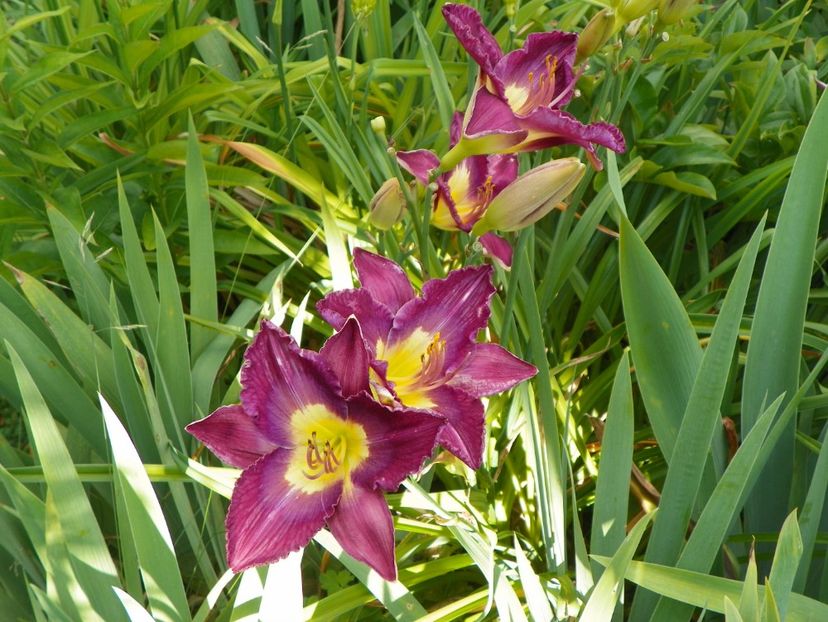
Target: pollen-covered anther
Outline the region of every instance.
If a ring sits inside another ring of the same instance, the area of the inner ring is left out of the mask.
[[[320,444],[317,440],[317,433],[313,431],[307,441],[306,463],[310,471],[303,471],[304,476],[311,480],[315,480],[325,474],[330,474],[336,471],[341,462],[336,455],[335,449],[331,442],[326,440],[320,453]],[[339,439],[336,439],[334,445],[340,445]]]
[[[488,175],[484,183],[479,190],[481,194],[481,204],[486,207],[493,197],[494,193],[494,185],[493,180],[491,175]]]

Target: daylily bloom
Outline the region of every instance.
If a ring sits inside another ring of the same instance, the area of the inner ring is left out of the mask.
[[[465,157],[486,153],[508,153],[536,150],[563,144],[576,144],[585,149],[590,160],[596,168],[601,168],[593,144],[602,145],[620,153],[625,150],[624,138],[616,126],[602,122],[585,125],[560,108],[568,103],[573,96],[576,80],[573,64],[576,54],[577,34],[557,31],[529,34],[523,48],[504,54],[493,35],[485,27],[478,12],[467,5],[445,4],[442,9],[444,17],[464,48],[480,67],[478,82],[464,120],[463,137],[441,160],[441,170],[448,170]]]
[[[477,343],[477,334],[487,326],[490,310],[490,300],[495,291],[491,281],[492,266],[468,267],[451,272],[446,278],[426,281],[418,298],[403,270],[395,262],[357,248],[354,253],[354,262],[361,284],[361,288],[333,292],[316,304],[320,315],[335,328],[343,327],[352,315],[358,320],[372,357],[371,389],[377,399],[397,409],[411,407],[430,411],[445,418],[446,424],[437,434],[437,441],[472,468],[478,468],[482,461],[485,430],[485,414],[480,398],[504,391],[535,375],[537,369],[495,343]]]
[[[357,321],[343,322],[341,330],[327,341],[319,354],[301,349],[287,333],[266,321],[245,353],[241,377],[241,404],[220,407],[206,418],[187,425],[187,429],[225,462],[244,470],[235,485],[226,521],[228,564],[236,573],[255,565],[274,562],[306,545],[314,534],[326,524],[347,553],[375,569],[381,576],[392,581],[396,576],[393,521],[381,491],[395,491],[405,477],[419,469],[432,450],[442,420],[430,414],[406,409],[392,410],[369,397],[369,354]]]
[[[453,168],[436,177],[437,188],[433,195],[431,224],[439,229],[469,232],[482,217],[492,200],[518,176],[518,159],[512,155],[476,155],[464,159]],[[397,152],[397,161],[424,186],[428,186],[432,171],[439,167],[440,161],[436,154],[427,150]],[[462,132],[462,115],[456,112],[451,125],[450,143],[452,147],[460,140]]]

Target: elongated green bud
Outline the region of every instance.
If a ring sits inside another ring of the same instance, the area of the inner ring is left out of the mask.
[[[370,211],[368,219],[375,227],[381,230],[387,230],[391,228],[401,219],[406,206],[405,198],[397,178],[391,178],[384,182],[372,199],[369,206]]]
[[[626,23],[631,22],[641,17],[658,6],[660,0],[627,0],[619,3],[618,10],[619,17]]]
[[[553,209],[573,191],[585,173],[585,166],[576,158],[570,157],[551,161],[527,172],[503,189],[490,203],[482,219],[474,226],[473,233],[480,235],[490,230],[513,231],[521,229],[534,223]]]
[[[591,56],[603,47],[616,30],[616,16],[614,11],[609,8],[604,8],[593,17],[578,37],[576,64]]]
[[[658,10],[658,17],[659,21],[666,25],[674,24],[687,15],[690,9],[696,4],[698,0],[660,0]]]

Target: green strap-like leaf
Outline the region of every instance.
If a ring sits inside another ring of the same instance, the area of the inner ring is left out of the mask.
[[[742,434],[746,434],[755,423],[763,403],[768,403],[783,393],[790,397],[796,392],[800,367],[802,336],[828,168],[828,98],[822,97],[807,128],[795,162],[779,214],[758,296],[745,368],[742,395]],[[761,476],[763,484],[752,495],[746,507],[746,522],[750,531],[774,531],[779,529],[784,518],[788,513],[788,493],[793,472],[794,426],[792,421]]]

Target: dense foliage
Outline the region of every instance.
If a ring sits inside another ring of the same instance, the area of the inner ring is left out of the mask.
[[[441,2],[397,0],[319,2],[7,0],[0,11],[0,509],[0,610],[6,620],[235,620],[261,612],[264,619],[478,619],[688,620],[700,612],[732,620],[828,620],[828,449],[826,443],[828,332],[825,195],[828,160],[828,11],[822,2],[752,0],[682,5],[675,21],[655,1],[614,2],[614,26],[593,39],[568,111],[583,122],[607,121],[620,127],[628,149],[620,155],[597,149],[604,170],[590,166],[569,200],[530,227],[502,234],[515,249],[510,270],[496,264],[488,337],[539,368],[536,378],[487,401],[484,465],[475,471],[444,451],[388,498],[396,526],[398,581],[389,582],[349,556],[324,529],[300,556],[236,575],[227,569],[224,519],[237,470],[224,467],[183,429],[221,405],[239,402],[241,357],[261,318],[282,326],[305,348],[318,349],[333,331],[313,309],[327,293],[355,285],[350,261],[355,248],[369,248],[399,263],[415,285],[487,259],[475,234],[429,227],[430,186],[404,185],[408,205],[400,223],[381,231],[367,219],[373,195],[390,178],[407,181],[394,152],[424,148],[445,155],[453,113],[467,108],[478,71],[443,21]],[[518,49],[532,31],[582,31],[604,6],[588,2],[477,0],[474,4],[504,50]],[[575,145],[518,155],[521,174],[554,158],[584,157]]]

